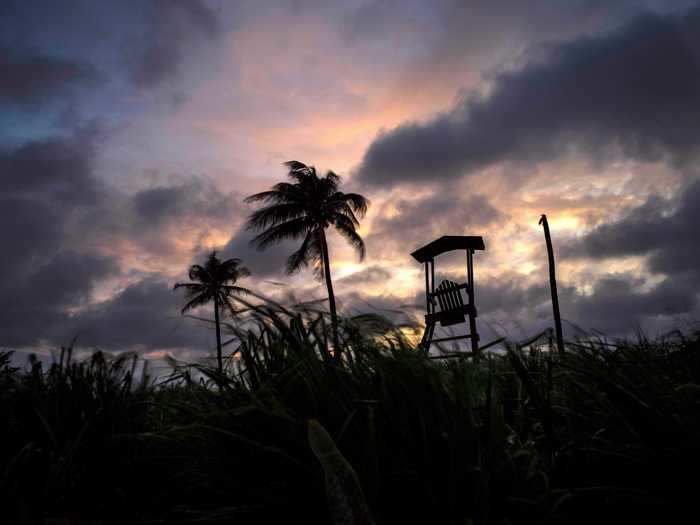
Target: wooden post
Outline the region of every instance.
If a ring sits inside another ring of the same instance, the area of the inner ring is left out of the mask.
[[[555,259],[554,257],[551,236],[546,215],[542,213],[539,224],[543,226],[545,238],[548,257],[551,296],[557,341],[557,345],[559,352],[564,353],[564,348],[563,335],[559,305],[555,269]]]
[[[479,357],[478,338],[475,316],[475,301],[474,284],[473,261],[473,250],[466,250],[467,254],[467,287],[470,310],[468,315],[469,319],[471,346],[473,354],[474,360],[477,361]]]
[[[428,265],[430,264],[426,261],[424,265],[425,267],[425,274],[426,306],[426,313],[429,314],[431,313],[431,303],[429,295],[430,291],[429,274],[429,270]]]

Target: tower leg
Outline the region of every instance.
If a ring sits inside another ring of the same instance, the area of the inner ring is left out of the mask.
[[[470,307],[469,320],[471,340],[471,349],[473,353],[474,360],[478,362],[479,356],[479,338],[476,325],[476,318],[477,314],[475,304],[475,290],[473,264],[473,250],[467,250],[467,277],[468,287],[467,289]]]
[[[477,332],[476,323],[476,311],[473,306],[469,316],[470,333],[472,356],[473,354],[474,361],[478,361],[480,356],[479,353],[479,336]]]
[[[428,354],[433,335],[435,324],[434,322],[429,322],[426,326],[419,346],[423,352],[427,355]]]

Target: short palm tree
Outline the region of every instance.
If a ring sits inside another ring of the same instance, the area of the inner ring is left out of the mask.
[[[191,282],[176,283],[173,289],[184,288],[187,302],[182,309],[182,313],[213,301],[214,305],[216,337],[217,345],[217,363],[219,372],[223,371],[221,335],[220,330],[220,306],[230,304],[230,297],[238,295],[242,295],[250,293],[248,289],[234,285],[239,279],[250,275],[249,270],[241,264],[241,260],[236,258],[222,260],[217,257],[217,252],[213,251],[208,257],[204,266],[196,264],[191,266],[188,274]]]
[[[248,221],[248,228],[263,231],[250,242],[260,249],[287,239],[303,239],[300,248],[290,255],[286,263],[287,273],[291,274],[312,263],[317,277],[324,279],[327,287],[330,311],[334,334],[337,342],[337,312],[331,277],[326,231],[331,225],[353,246],[362,260],[365,254],[365,245],[356,228],[368,209],[369,201],[360,194],[339,192],[340,177],[329,170],[325,176],[319,177],[314,167],[297,161],[289,161],[285,163],[291,182],[280,182],[271,189],[248,197],[245,202],[262,202],[267,204],[251,214]]]

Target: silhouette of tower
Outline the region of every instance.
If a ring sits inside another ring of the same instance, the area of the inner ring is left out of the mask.
[[[471,343],[471,353],[476,359],[479,351],[479,337],[476,326],[477,311],[475,305],[474,280],[474,250],[485,250],[485,245],[482,236],[442,236],[410,254],[425,267],[426,302],[425,329],[420,345],[423,351],[427,354],[432,343],[463,339],[469,339]],[[455,250],[466,250],[466,282],[461,284],[444,279],[436,288],[435,283],[435,259],[438,255]],[[469,334],[433,339],[434,330],[437,323],[444,327],[469,322]]]

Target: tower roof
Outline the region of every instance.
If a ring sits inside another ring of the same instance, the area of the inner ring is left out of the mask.
[[[486,250],[482,236],[443,236],[410,253],[417,261],[423,263],[445,252],[456,250]]]

